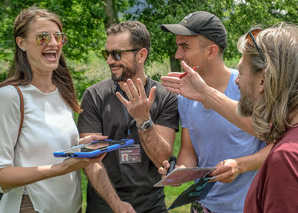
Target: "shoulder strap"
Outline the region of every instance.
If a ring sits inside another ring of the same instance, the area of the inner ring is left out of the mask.
[[[17,89],[20,99],[20,108],[21,116],[21,120],[19,128],[18,137],[19,137],[21,130],[24,118],[24,102],[22,93],[18,86],[13,86]]]

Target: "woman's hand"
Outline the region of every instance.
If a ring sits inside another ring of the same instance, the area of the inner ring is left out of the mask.
[[[60,164],[61,168],[60,168],[62,173],[66,174],[70,172],[78,170],[86,167],[94,163],[100,163],[103,159],[105,157],[106,153],[104,153],[92,158],[69,158],[65,159],[61,165]],[[97,140],[104,140],[109,138],[106,136],[93,135],[89,135],[79,140],[78,144],[87,144]],[[108,143],[98,143],[96,148],[98,148],[103,147],[108,145]]]

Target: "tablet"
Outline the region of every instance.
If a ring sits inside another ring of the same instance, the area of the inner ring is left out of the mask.
[[[122,147],[129,146],[135,143],[133,139],[125,139],[117,140],[107,139],[105,140],[97,140],[92,142],[88,144],[81,144],[65,150],[60,150],[53,153],[55,157],[65,157],[86,158],[90,158],[95,157],[101,154],[106,152],[110,152],[118,149]],[[109,144],[105,146],[101,145],[104,144]]]

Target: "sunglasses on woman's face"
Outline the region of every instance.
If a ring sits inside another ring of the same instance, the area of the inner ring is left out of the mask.
[[[137,48],[137,49],[121,50],[114,50],[110,51],[110,52],[106,50],[102,50],[102,54],[106,61],[108,58],[110,54],[114,60],[119,61],[121,60],[121,53],[126,52],[132,52],[130,51],[134,52],[139,50],[142,48]]]
[[[39,46],[44,46],[48,43],[49,43],[51,39],[51,35],[45,32],[43,33],[37,34],[35,38],[36,40],[36,44]],[[65,44],[67,40],[67,35],[63,33],[59,32],[53,34],[55,39],[57,43],[63,45],[61,46],[65,45]]]
[[[247,34],[245,38],[246,39],[251,43],[253,43],[256,48],[258,51],[263,61],[265,61],[265,57],[260,48],[257,44],[255,40],[255,37],[263,30],[260,28],[252,28]]]

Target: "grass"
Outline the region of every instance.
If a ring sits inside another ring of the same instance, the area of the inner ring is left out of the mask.
[[[164,189],[166,197],[165,199],[167,207],[169,207],[173,201],[177,198],[179,194],[189,187],[193,182],[189,182],[182,185],[178,187],[172,187],[166,186]],[[86,193],[87,179],[84,173],[82,171],[82,184],[83,204],[83,212],[85,212],[86,206]],[[176,137],[174,145],[174,149],[173,153],[176,157],[177,156],[180,149],[180,132],[176,132]],[[172,213],[176,213],[189,212],[190,210],[190,204],[177,208],[170,211]]]

